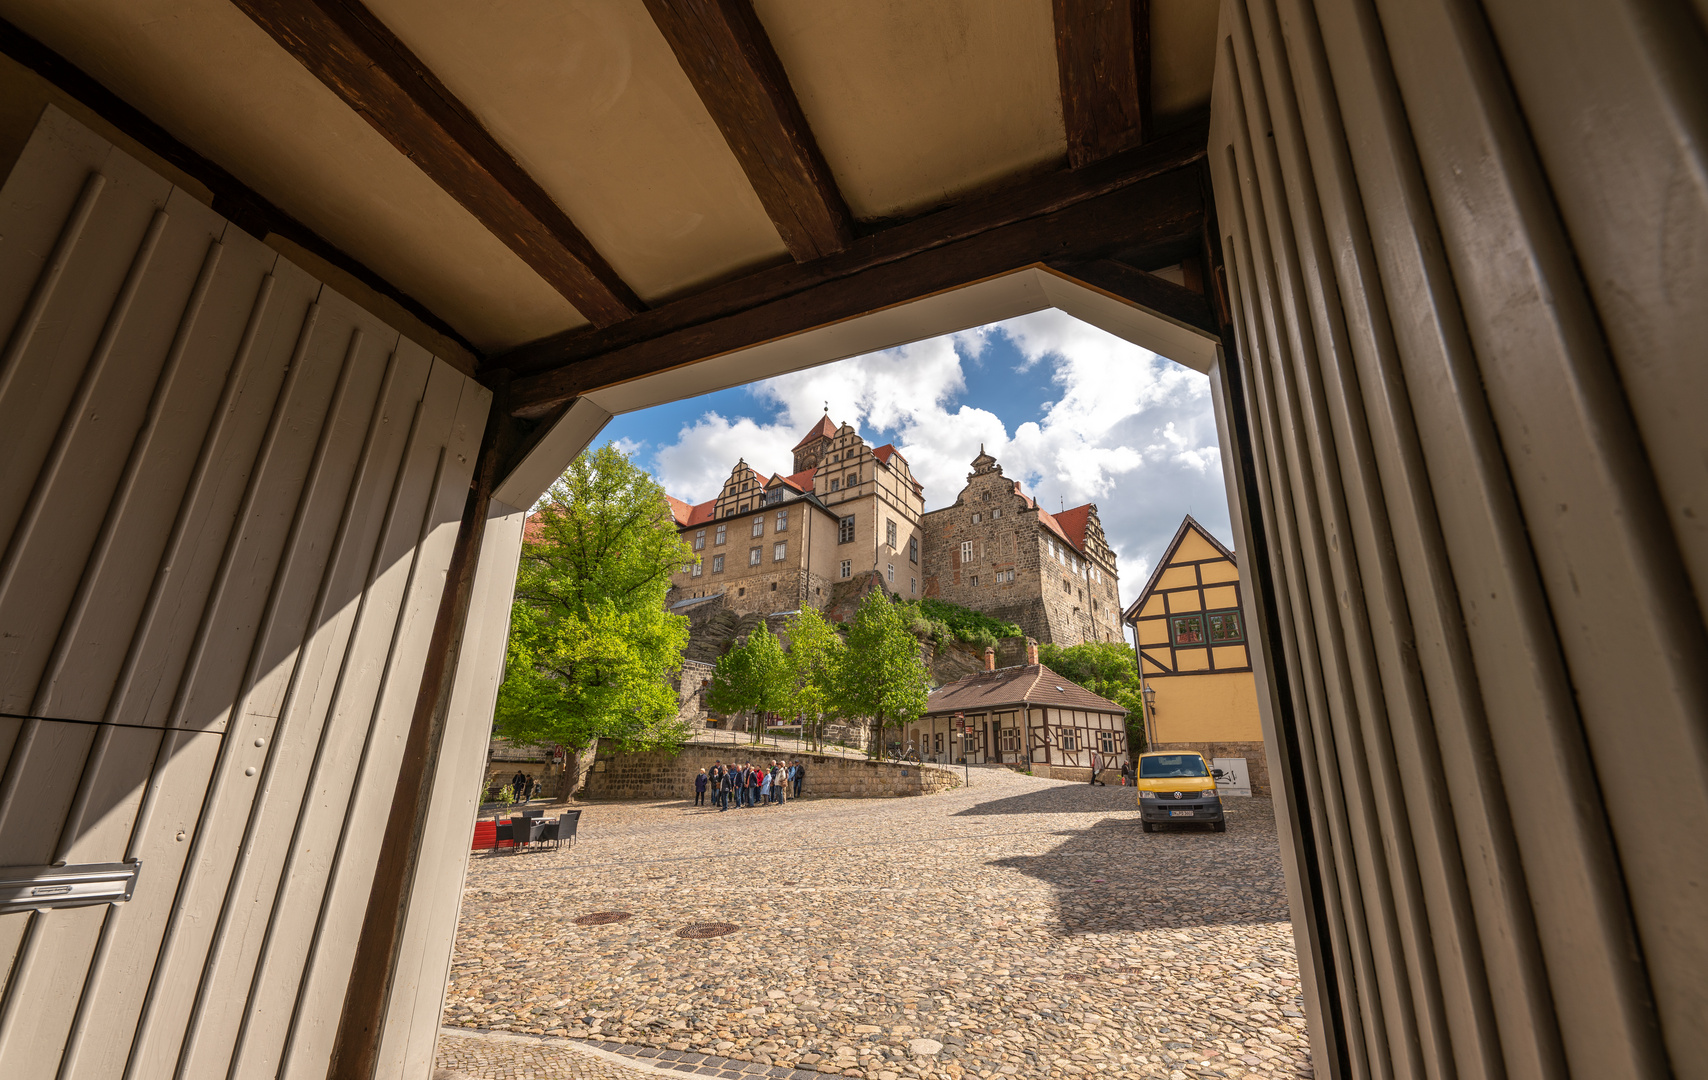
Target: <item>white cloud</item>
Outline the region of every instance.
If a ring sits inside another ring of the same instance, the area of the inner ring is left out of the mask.
[[[792,447],[829,404],[833,420],[854,424],[864,435],[891,430],[933,509],[953,502],[981,445],[1048,510],[1095,501],[1108,539],[1121,558],[1124,599],[1132,599],[1184,513],[1189,511],[1225,540],[1231,540],[1207,378],[1065,314],[1051,309],[982,328],[845,360],[754,384],[751,392],[776,410],[760,420],[706,414],[656,453],[655,470],[672,494],[695,502],[713,497],[739,456],[765,473],[790,469]],[[991,343],[1004,336],[1020,351],[1020,372],[1045,364],[1060,396],[1054,402],[1018,401],[1007,417],[957,402],[967,389],[966,365],[988,363]]]

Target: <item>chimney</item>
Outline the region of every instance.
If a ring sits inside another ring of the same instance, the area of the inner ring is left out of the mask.
[[[1039,665],[1038,643],[1034,639],[1026,638],[1026,662],[1030,665]]]
[[[986,671],[994,671],[996,667],[996,656],[994,647],[987,647],[984,654],[984,666]]]

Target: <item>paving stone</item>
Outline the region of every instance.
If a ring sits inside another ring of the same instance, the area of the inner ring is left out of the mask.
[[[975,767],[966,789],[899,800],[811,800],[723,813],[676,803],[589,804],[574,848],[474,858],[468,874],[444,1021],[451,1028],[533,1027],[633,1053],[713,1053],[737,1059],[716,1071],[751,1080],[750,1059],[768,1076],[844,1076],[974,1080],[982,1076],[1311,1076],[1309,1047],[1270,804],[1262,799],[1230,800],[1228,831],[1141,832],[1131,788],[1100,788]],[[686,940],[674,932],[694,923],[729,923],[741,928],[725,936]],[[583,928],[572,920],[597,911],[631,911],[627,921]],[[557,1074],[469,1070],[441,1055],[440,1065],[478,1078]],[[935,1057],[915,1056],[918,1039],[942,1044]]]

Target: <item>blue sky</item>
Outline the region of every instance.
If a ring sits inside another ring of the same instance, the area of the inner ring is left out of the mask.
[[[954,502],[981,444],[1049,511],[1093,501],[1119,562],[1123,604],[1132,600],[1188,511],[1226,543],[1232,542],[1207,377],[1053,310],[845,360],[754,384],[616,417],[599,438],[618,442],[675,497],[695,503],[713,496],[739,457],[764,473],[790,471],[792,447],[828,406],[833,421],[853,423],[871,445],[895,442],[924,486],[928,510]]]

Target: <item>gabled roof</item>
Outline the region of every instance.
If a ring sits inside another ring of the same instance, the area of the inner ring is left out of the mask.
[[[1028,664],[971,673],[933,692],[928,699],[926,714],[982,711],[1026,704],[1125,714],[1125,708],[1067,679],[1042,664]]]
[[[907,459],[898,452],[893,443],[888,443],[873,450],[874,456],[887,465],[892,456],[901,457],[902,462],[907,464]]]
[[[816,466],[785,477],[781,477],[781,483],[803,493],[812,491],[816,470]]]
[[[666,499],[676,523],[679,527],[688,525],[695,507],[673,497],[666,495]]]
[[[1069,542],[1083,553],[1085,549],[1085,536],[1090,517],[1093,510],[1093,504],[1088,503],[1056,513],[1053,517],[1065,534]]]
[[[795,445],[794,450],[798,450],[819,439],[835,437],[838,428],[825,414],[816,426],[809,430],[805,436]]]
[[[711,500],[691,506],[667,496],[673,505],[673,510],[678,506],[686,507],[686,516],[678,514],[677,519],[682,528],[691,527],[711,521],[714,516],[716,499]]]
[[[1164,570],[1169,566],[1189,531],[1197,532],[1219,553],[1237,566],[1237,558],[1234,552],[1223,544],[1188,513],[1153,570],[1137,599],[1123,611],[1123,621],[1130,623],[1135,620],[1157,585]]]

